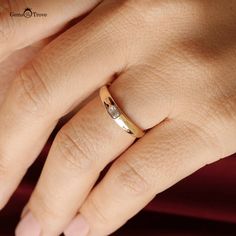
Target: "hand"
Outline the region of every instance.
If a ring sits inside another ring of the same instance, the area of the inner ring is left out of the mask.
[[[100,2],[99,0],[81,1],[78,3],[72,1],[70,5],[67,1],[61,1],[59,5],[57,2],[56,6],[52,1],[39,3],[37,0],[27,1],[32,10],[41,10],[47,12],[47,17],[40,19],[39,18],[35,19],[34,18],[28,19],[24,17],[10,17],[10,12],[23,13],[26,7],[22,1],[14,1],[0,0],[0,81],[0,105],[4,105],[3,103],[6,98],[6,93],[9,88],[11,82],[17,75],[19,70],[27,63],[46,45],[56,37],[58,33],[65,31],[70,25],[72,20],[75,22],[80,20],[82,15],[88,12]],[[2,170],[0,176],[0,190],[1,194],[0,203],[0,209],[4,206],[10,195],[14,190],[18,184],[24,173],[22,171],[14,173],[11,177],[7,176],[11,173],[5,175],[5,171],[9,172],[11,168],[19,157],[19,156],[15,159],[16,156],[11,159],[11,155],[15,155],[18,149],[16,149],[11,153],[9,157],[4,156],[3,152],[7,146],[3,148],[4,143],[9,142],[5,140],[1,145],[0,169]],[[11,118],[6,116],[2,113],[3,120]],[[64,15],[60,15],[63,8]],[[9,185],[5,186],[5,181],[7,181]],[[6,159],[10,158],[8,163]],[[1,138],[6,139],[7,136]]]
[[[108,82],[113,82],[109,89],[115,100],[126,114],[141,128],[147,131],[146,135],[134,143],[134,138],[120,129],[107,114],[98,96],[91,101],[68,122],[59,132],[51,149],[42,174],[17,230],[17,235],[48,235],[58,235],[64,230],[67,235],[106,235],[112,233],[147,204],[156,195],[203,166],[236,152],[236,72],[235,67],[236,55],[235,40],[236,4],[218,0],[206,1],[140,1],[129,0],[123,1],[111,1],[105,1],[83,20],[45,47],[41,54],[25,67],[14,81],[0,110],[0,133],[5,134],[0,140],[2,150],[1,165],[1,182],[8,183],[8,186],[1,184],[1,194],[7,199],[28,167],[36,157],[58,120],[93,92]],[[110,162],[117,158],[102,181],[93,188],[101,170]],[[69,223],[78,211],[80,213]],[[13,164],[17,160],[18,166]]]

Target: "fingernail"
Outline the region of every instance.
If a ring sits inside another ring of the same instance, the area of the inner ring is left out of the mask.
[[[72,221],[68,227],[64,232],[65,236],[84,236],[88,235],[89,230],[89,226],[87,222],[83,216],[81,215],[77,215]]]
[[[18,225],[16,229],[16,236],[40,236],[40,230],[41,232],[40,226],[37,221],[34,217],[31,212],[28,212],[22,219]]]

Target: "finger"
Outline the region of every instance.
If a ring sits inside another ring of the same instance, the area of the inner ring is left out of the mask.
[[[134,138],[122,130],[106,113],[100,98],[96,98],[83,109],[66,125],[62,129],[56,138],[52,147],[38,184],[29,202],[29,208],[31,212],[38,221],[40,225],[41,231],[47,234],[57,235],[63,231],[65,227],[76,213],[79,205],[81,205],[97,179],[101,171],[106,165],[117,157],[128,147],[133,143]],[[115,99],[129,116],[137,119],[133,119],[139,126],[145,129],[149,128],[164,119],[170,107],[168,103],[167,94],[164,90],[162,83],[157,83],[155,89],[159,97],[152,103],[147,103],[143,112],[138,105],[142,101],[151,99],[151,93],[148,95],[143,91],[139,93],[135,93],[141,85],[144,78],[141,76],[140,71],[145,71],[141,66],[139,69],[128,71],[120,76],[111,86],[110,90]],[[17,230],[17,235],[25,235],[24,232],[29,232],[26,217],[20,224]],[[146,87],[142,89],[151,91],[154,87],[151,81],[153,82],[152,73],[144,73],[147,80]],[[146,115],[140,119],[141,112]],[[127,104],[122,102],[125,97]],[[153,106],[159,109],[153,111]],[[36,232],[40,227],[35,227]],[[37,235],[37,232],[31,235]]]
[[[135,50],[127,51],[120,50],[127,42],[132,42],[133,37],[129,36],[132,30],[137,33],[131,21],[126,21],[126,28],[119,23],[124,20],[123,14],[120,14],[120,10],[115,1],[108,1],[107,5],[101,5],[79,24],[69,30],[46,47],[44,49],[39,56],[20,72],[18,77],[13,81],[6,98],[0,110],[0,133],[5,135],[0,135],[0,147],[1,151],[0,162],[1,166],[0,177],[0,206],[3,206],[7,201],[27,169],[32,163],[42,148],[52,130],[59,119],[70,111],[74,106],[78,104],[97,89],[115,77],[113,76],[123,70],[127,65],[128,57],[130,62],[135,61],[140,53]],[[124,15],[129,15],[130,7],[124,8]],[[111,20],[115,24],[109,24]],[[137,12],[130,12],[134,15]],[[114,13],[110,13],[112,8]],[[19,164],[15,165],[16,160]],[[128,31],[127,28],[133,28]]]
[[[0,135],[0,146],[1,150],[0,163],[0,190],[1,194],[0,203],[1,208],[3,207],[18,184],[27,169],[31,164],[41,150],[49,135],[55,126],[59,118],[66,114],[70,108],[83,100],[99,86],[107,82],[118,69],[122,62],[115,64],[114,55],[105,53],[107,51],[96,43],[97,33],[103,38],[107,36],[100,30],[92,31],[87,28],[95,21],[96,15],[86,20],[83,25],[76,26],[46,48],[37,58],[37,62],[33,62],[19,72],[19,76],[14,80],[9,90],[5,100],[0,109],[0,133],[5,135]],[[97,27],[102,29],[102,22],[97,22]],[[17,166],[13,163],[20,162]],[[62,95],[65,99],[61,100]],[[14,172],[12,168],[14,165]]]
[[[65,0],[61,1],[41,1],[33,0],[27,1],[27,6],[24,1],[16,0],[18,1],[11,1],[5,0],[0,2],[0,60],[4,59],[7,56],[12,52],[18,49],[22,48],[42,39],[54,34],[60,30],[64,27],[66,23],[88,11],[101,1],[99,0],[79,1],[69,1],[69,2]],[[25,17],[28,11],[30,18]],[[31,9],[25,12],[26,8],[30,8]],[[41,16],[35,14],[37,14],[44,14]],[[23,16],[19,16],[20,13]]]
[[[72,222],[65,232],[65,236],[73,236],[78,235],[83,236],[88,235],[90,236],[109,235],[122,225],[139,211],[158,194],[192,173],[206,164],[215,160],[219,157],[218,147],[213,145],[209,138],[196,127],[182,121],[166,121],[154,128],[124,153],[113,165],[102,181],[100,182],[90,194],[80,209],[80,213]]]
[[[36,54],[46,45],[51,41],[51,37],[40,41],[34,44],[22,49],[15,52],[0,64],[0,107],[4,100],[6,93],[9,88],[11,82],[16,76],[18,71],[26,64],[35,57]],[[20,58],[21,60],[18,59]]]

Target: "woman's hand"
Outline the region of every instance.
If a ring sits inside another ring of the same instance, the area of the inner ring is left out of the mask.
[[[82,16],[98,4],[100,0],[79,1],[80,3],[73,1],[69,5],[67,0],[58,2],[56,4],[52,1],[41,1],[40,3],[36,0],[27,1],[27,7],[23,1],[16,1],[0,0],[0,107],[6,99],[6,94],[11,82],[16,76],[21,68],[27,63],[46,45],[61,32],[65,31],[71,24],[72,19],[73,20],[73,24],[83,18]],[[3,147],[4,143],[9,141],[5,140],[1,145],[0,169],[2,170],[0,176],[0,189],[2,188],[0,200],[0,207],[2,208],[9,197],[8,195],[15,189],[24,173],[17,172],[13,178],[10,177],[10,182],[6,178],[5,171],[8,171],[14,164],[10,164],[5,170],[5,159],[9,157],[4,156],[5,147]],[[11,13],[24,13],[25,8],[30,6],[31,11],[46,12],[47,16],[42,18],[37,18],[31,17],[30,19],[25,17],[11,17]],[[6,186],[4,181],[8,181],[9,186]],[[10,162],[14,163],[16,159],[13,158]],[[7,139],[6,136],[1,139]],[[6,116],[5,119],[10,119]],[[64,14],[61,14],[62,10]]]
[[[1,184],[1,206],[5,204],[27,169],[33,162],[58,120],[104,84],[111,82],[110,91],[115,100],[126,114],[141,128],[148,131],[144,137],[134,143],[134,138],[122,130],[107,114],[98,96],[92,100],[67,123],[59,132],[52,146],[42,174],[17,230],[17,235],[58,235],[64,230],[67,235],[106,235],[112,233],[146,205],[154,196],[205,165],[236,152],[236,23],[236,3],[232,1],[213,0],[207,1],[123,0],[105,0],[81,22],[70,29],[48,45],[32,62],[22,69],[14,81],[0,110]],[[117,158],[101,182],[94,189],[93,187],[101,171],[105,166]],[[79,214],[70,222],[78,211]]]

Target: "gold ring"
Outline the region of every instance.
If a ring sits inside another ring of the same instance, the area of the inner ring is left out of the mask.
[[[146,133],[141,129],[133,122],[129,119],[127,115],[124,114],[120,108],[116,103],[112,97],[112,96],[109,91],[107,86],[106,85],[102,87],[101,87],[99,92],[101,100],[107,112],[114,121],[124,130],[131,135],[136,138],[140,138]]]

